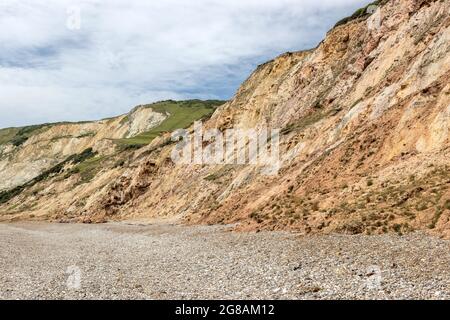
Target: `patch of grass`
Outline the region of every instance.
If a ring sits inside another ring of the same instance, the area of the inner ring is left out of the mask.
[[[52,138],[51,140],[52,142],[57,141],[63,139],[70,139],[74,137],[70,135],[64,135],[62,136],[57,136]]]
[[[225,176],[228,174],[232,167],[231,165],[227,165],[225,166],[224,166],[217,171],[205,177],[204,180],[211,181],[216,181]]]
[[[127,115],[123,117],[120,122],[120,125],[123,125],[127,123],[127,121],[128,123],[130,119],[128,115]]]
[[[19,128],[12,128],[0,129],[0,144],[12,143],[16,147],[20,146],[26,142],[33,134],[43,132],[41,131],[49,125],[47,124],[43,124],[41,125],[37,125],[27,126]]]
[[[89,148],[85,150],[80,154],[76,154],[69,157],[66,161],[66,163],[71,162],[74,164],[77,164],[82,162],[95,156],[96,156],[96,154],[93,150],[92,148]]]
[[[22,193],[26,189],[32,187],[38,183],[47,179],[53,175],[61,173],[65,165],[70,163],[77,164],[95,156],[96,155],[91,148],[90,148],[83,151],[82,153],[69,156],[67,159],[47,170],[42,173],[30,181],[22,185],[16,187],[12,189],[0,192],[0,204],[5,203]]]
[[[328,114],[328,113],[316,109],[315,111],[309,114],[302,118],[298,121],[294,123],[291,123],[281,130],[281,134],[286,134],[290,133],[294,131],[301,131],[325,118]]]
[[[15,197],[21,193],[25,188],[24,186],[20,186],[13,188],[13,189],[0,192],[0,204],[6,203],[7,202],[11,199]]]
[[[0,145],[5,144],[11,141],[16,135],[19,130],[19,128],[7,128],[3,129],[0,129]]]
[[[434,229],[441,216],[443,212],[442,207],[438,206],[437,205],[434,216],[431,223],[430,222],[429,229]]]
[[[396,223],[396,224],[393,225],[392,228],[396,233],[400,234],[401,232],[401,228],[402,228],[401,224]]]
[[[20,128],[13,139],[11,140],[12,144],[16,146],[16,147],[21,145],[27,141],[33,134],[40,133],[46,126],[47,128],[47,124],[44,124],[40,125],[36,125],[28,126]]]
[[[96,132],[92,131],[91,131],[81,134],[75,138],[79,139],[87,137],[92,137],[96,135]]]
[[[351,105],[350,109],[352,109],[357,105],[364,99],[360,98],[358,99]]]
[[[171,132],[175,130],[189,127],[194,122],[211,116],[217,106],[224,104],[226,101],[214,100],[203,101],[199,100],[177,101],[170,100],[144,106],[147,108],[151,108],[156,112],[170,115],[160,125],[147,132],[138,135],[134,137],[118,140],[117,142],[124,147],[131,146],[131,148],[138,148],[147,145],[157,137],[164,133]]]
[[[82,184],[90,182],[95,176],[102,168],[102,163],[104,159],[105,161],[105,156],[95,156],[97,157],[90,158],[85,160],[77,165],[73,168],[71,170],[68,174],[68,175],[75,174],[80,174],[80,180],[78,184]]]
[[[335,24],[334,28],[338,27],[339,26],[344,25],[354,20],[361,18],[367,17],[371,14],[368,12],[368,8],[373,5],[378,6],[382,5],[388,2],[390,0],[378,0],[371,3],[364,7],[357,10],[350,16],[342,19]]]
[[[82,124],[89,123],[89,121],[80,121],[78,122],[63,122],[47,123],[35,125],[26,126],[22,127],[10,128],[0,129],[0,145],[4,144],[11,143],[17,147],[23,144],[32,136],[41,133],[50,128],[54,126],[61,125]]]
[[[208,181],[214,181],[220,178],[219,177],[217,174],[211,174],[207,176],[203,179],[205,180]]]
[[[445,204],[444,202],[444,207],[446,210],[450,210],[450,199],[449,199],[447,200],[446,200]]]
[[[18,136],[14,137],[10,142],[15,146],[18,147],[25,143],[29,138],[30,137],[22,136]]]

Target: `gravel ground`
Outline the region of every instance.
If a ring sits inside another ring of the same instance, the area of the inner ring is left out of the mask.
[[[229,232],[226,227],[184,226],[163,224],[149,225],[133,225],[125,223],[113,223],[97,225],[54,224],[46,223],[0,224],[0,299],[344,299],[450,299],[450,243],[418,233],[400,237],[392,235],[374,236],[353,236],[335,235],[306,237],[280,232],[241,233]]]

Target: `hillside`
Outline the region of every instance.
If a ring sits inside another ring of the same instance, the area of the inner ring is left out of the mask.
[[[204,101],[197,100],[181,101],[174,101],[170,100],[136,107],[128,114],[98,121],[71,123],[54,123],[15,128],[0,129],[0,173],[2,177],[0,181],[0,203],[5,203],[14,197],[38,184],[63,173],[67,176],[71,174],[78,174],[80,179],[79,183],[88,183],[102,167],[104,163],[114,159],[119,160],[131,150],[136,150],[149,144],[153,140],[165,132],[169,132],[177,128],[190,126],[194,121],[211,116],[215,108],[225,102],[216,100]]]
[[[231,100],[218,108],[203,126],[223,131],[230,128],[280,128],[281,167],[277,175],[266,176],[261,167],[240,165],[177,165],[170,157],[174,145],[170,140],[170,131],[188,126],[194,120],[209,115],[209,105],[202,105],[197,113],[180,113],[180,117],[168,118],[166,113],[183,106],[160,106],[163,110],[141,107],[124,116],[92,123],[51,125],[23,132],[12,129],[0,131],[0,190],[5,190],[0,198],[0,220],[37,219],[82,222],[101,222],[112,220],[175,217],[185,222],[214,224],[237,223],[240,230],[295,230],[305,234],[338,232],[356,234],[406,233],[415,230],[426,230],[439,236],[450,237],[450,170],[449,166],[450,86],[450,19],[448,2],[439,0],[393,0],[378,2],[379,8],[371,14],[357,14],[337,24],[316,49],[284,54],[262,65],[245,81]],[[83,155],[66,161],[70,155]],[[92,153],[82,154],[91,147]],[[40,174],[44,176],[30,184]]]

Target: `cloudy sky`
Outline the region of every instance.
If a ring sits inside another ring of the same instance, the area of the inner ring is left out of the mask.
[[[12,126],[68,120],[72,121],[103,118],[127,112],[135,105],[166,99],[210,98],[227,99],[231,97],[239,85],[256,66],[284,52],[305,49],[316,46],[336,21],[364,5],[369,0],[155,0],[71,0],[0,0],[0,128]]]

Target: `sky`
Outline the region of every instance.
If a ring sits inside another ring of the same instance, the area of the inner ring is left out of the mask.
[[[327,31],[340,19],[351,14],[358,8],[367,4],[368,0],[120,0],[0,0],[0,128],[61,121],[95,120],[125,113],[137,105],[168,99],[230,99],[239,86],[257,66],[284,52],[308,49],[316,46],[324,38]]]

